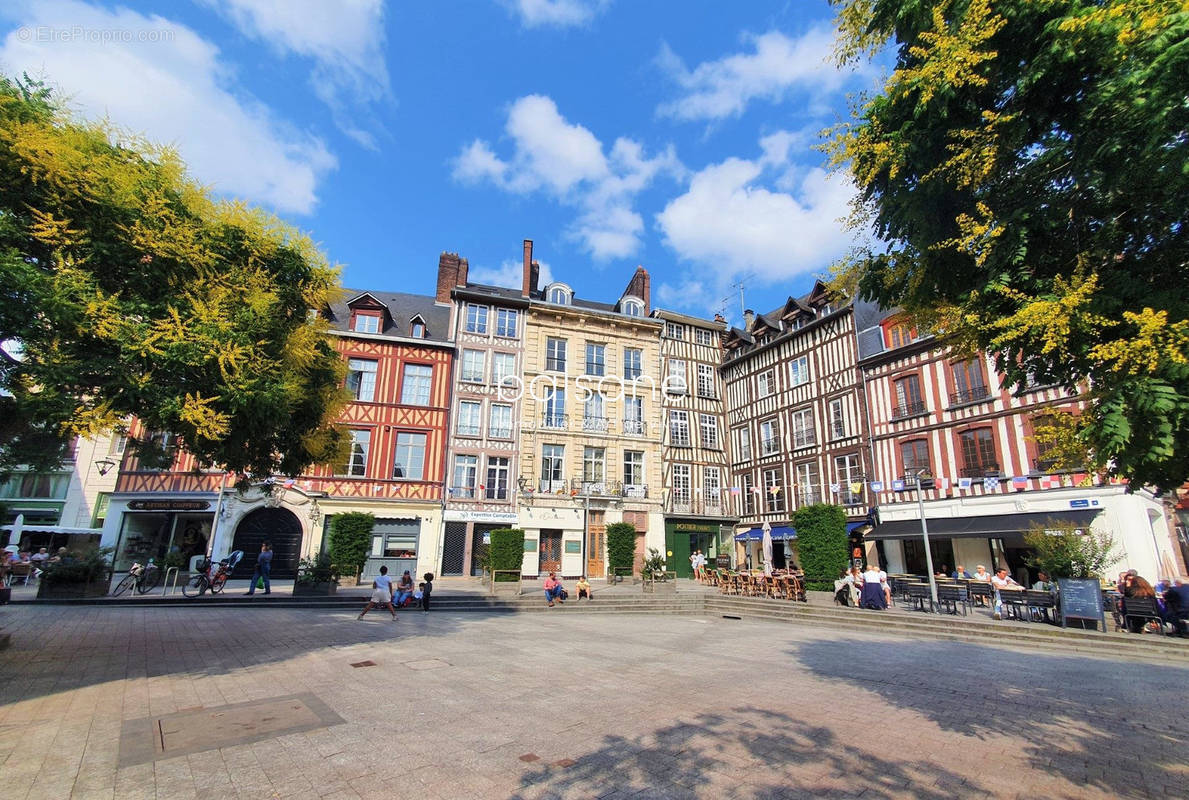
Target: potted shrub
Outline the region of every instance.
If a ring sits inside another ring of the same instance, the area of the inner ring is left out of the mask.
[[[512,594],[519,595],[521,590],[521,573],[524,556],[525,535],[523,529],[493,529],[490,534],[490,545],[488,549],[487,559],[490,565],[492,578],[491,588],[492,594]]]
[[[102,597],[108,594],[112,573],[110,559],[113,549],[109,547],[91,549],[82,553],[68,552],[61,561],[47,564],[40,579],[37,598],[52,599]]]
[[[338,569],[333,563],[329,554],[322,553],[313,559],[305,558],[300,560],[298,570],[293,589],[293,596],[328,596],[336,593],[341,575]]]
[[[610,583],[618,582],[624,576],[632,576],[634,564],[637,533],[635,527],[630,523],[620,522],[606,525],[606,533],[608,557],[608,579]]]
[[[335,515],[331,518],[329,536],[329,553],[331,561],[346,573],[341,582],[345,585],[356,585],[360,573],[369,556],[375,519],[373,514],[361,512],[352,512]]]
[[[794,516],[800,562],[804,572],[805,588],[810,591],[833,591],[833,582],[839,573],[848,563],[848,541],[846,529],[846,513],[840,506],[829,504],[812,504],[798,509]]]
[[[667,571],[665,556],[655,548],[649,548],[648,555],[643,564],[641,570],[642,580],[642,590],[647,593],[676,593],[676,581],[672,579],[674,575]]]

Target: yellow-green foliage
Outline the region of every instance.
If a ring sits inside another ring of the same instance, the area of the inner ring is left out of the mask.
[[[0,372],[0,385],[13,394],[5,400],[7,450],[0,454],[0,464],[38,459],[22,443],[30,430],[60,437],[106,430],[133,414],[153,429],[172,432],[201,462],[261,474],[299,472],[304,466],[334,457],[341,438],[329,423],[339,408],[342,366],[317,318],[310,320],[308,309],[323,307],[338,291],[337,272],[308,237],[271,215],[238,202],[218,201],[189,177],[176,153],[109,125],[72,120],[38,84],[0,79],[0,300],[0,339],[20,342],[25,357]]]

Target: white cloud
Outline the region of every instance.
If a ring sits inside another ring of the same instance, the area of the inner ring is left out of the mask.
[[[236,0],[200,0],[221,13],[245,35],[265,43],[281,54],[292,54],[314,60],[311,83],[316,95],[330,108],[340,129],[364,146],[375,148],[373,135],[355,123],[353,117],[360,106],[381,101],[390,96],[390,81],[385,62],[384,0]]]
[[[841,176],[831,176],[819,167],[790,171],[783,157],[774,161],[780,139],[766,138],[765,155],[755,161],[733,158],[709,166],[694,175],[686,193],[670,201],[656,219],[665,241],[682,259],[714,269],[720,276],[749,272],[765,283],[784,281],[823,270],[852,244],[853,234],[845,229],[841,219],[848,214],[854,186]],[[774,191],[765,184],[766,178],[783,178],[792,185],[791,191]]]
[[[656,62],[682,89],[680,97],[659,107],[657,113],[681,120],[715,120],[741,115],[751,101],[759,99],[778,102],[793,88],[801,87],[818,94],[836,91],[847,81],[850,72],[837,68],[831,61],[834,41],[834,33],[825,26],[813,28],[797,38],[791,38],[777,30],[760,35],[743,34],[743,41],[752,45],[752,51],[726,56],[716,61],[703,62],[690,71],[667,44],[663,45]]]
[[[510,105],[504,130],[512,142],[512,155],[502,159],[488,143],[478,138],[464,147],[454,162],[453,176],[464,183],[490,182],[507,192],[519,194],[542,193],[563,204],[574,207],[580,212],[568,232],[598,260],[629,256],[637,251],[644,228],[643,218],[632,208],[635,196],[661,174],[681,175],[684,170],[671,147],[651,159],[639,143],[622,137],[616,140],[607,156],[601,141],[586,127],[566,121],[550,97],[532,95],[520,98]]]
[[[519,17],[524,26],[530,28],[544,26],[565,27],[583,25],[605,10],[610,4],[610,0],[503,0],[503,4]]]
[[[497,267],[471,267],[468,272],[468,280],[473,283],[512,288],[521,288],[523,284],[523,260],[506,259]],[[538,282],[539,286],[543,287],[553,282],[552,272],[549,263],[538,261],[540,269]]]
[[[337,162],[320,139],[286,125],[255,99],[235,93],[235,77],[219,57],[219,49],[186,27],[157,16],[147,16],[122,8],[111,11],[65,0],[28,5],[14,14],[20,27],[9,32],[0,45],[0,65],[11,74],[43,75],[67,97],[73,110],[90,119],[107,116],[118,126],[176,146],[194,177],[223,194],[265,203],[282,212],[310,213],[316,204],[318,182]]]

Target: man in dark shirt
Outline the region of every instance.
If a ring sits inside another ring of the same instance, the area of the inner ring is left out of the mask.
[[[252,596],[255,592],[258,577],[262,579],[264,587],[264,594],[267,595],[271,593],[270,575],[271,565],[273,554],[270,542],[265,541],[262,545],[251,580],[251,584],[247,595]]]
[[[1166,589],[1164,597],[1168,620],[1173,624],[1176,635],[1183,637],[1189,637],[1189,622],[1189,584],[1185,584],[1180,578],[1173,580],[1172,586]]]

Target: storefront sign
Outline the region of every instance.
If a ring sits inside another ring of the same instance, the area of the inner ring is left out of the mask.
[[[731,559],[729,553],[719,553],[716,557],[716,568],[728,570],[731,568]]]
[[[518,520],[518,516],[514,513],[461,510],[445,510],[444,517],[446,521],[478,522],[507,523],[515,524]]]
[[[133,500],[128,502],[127,509],[135,511],[201,511],[210,509],[210,502],[200,500]]]
[[[1099,500],[1095,499],[1094,500],[1086,499],[1076,499],[1068,501],[1071,508],[1078,508],[1099,507]]]
[[[718,524],[704,523],[689,523],[679,522],[674,524],[673,529],[677,532],[689,532],[712,533],[717,533],[719,529]]]

